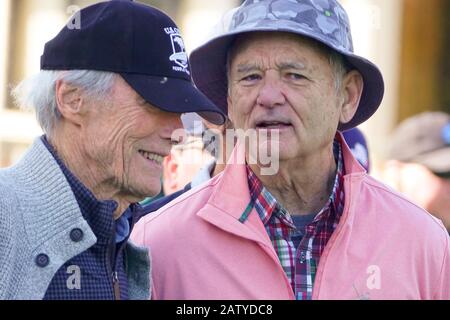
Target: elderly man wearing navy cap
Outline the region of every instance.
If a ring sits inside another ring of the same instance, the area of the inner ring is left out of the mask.
[[[366,59],[354,54],[347,15],[342,7],[334,0],[246,0],[234,13],[224,32],[193,51],[191,58],[194,79],[198,87],[213,101],[228,113],[235,127],[246,132],[256,132],[256,148],[251,147],[252,141],[238,143],[223,173],[181,196],[152,215],[142,218],[131,237],[135,242],[152,247],[153,299],[450,299],[450,259],[449,238],[443,226],[424,211],[368,175],[352,155],[340,132],[356,126],[371,117],[383,98],[383,78],[378,68]],[[262,151],[269,150],[275,154],[278,146],[279,170],[270,175]],[[238,157],[244,151],[245,161]]]
[[[195,112],[209,121],[220,124],[225,120],[223,112],[195,88],[191,80],[189,65],[182,38],[176,25],[168,16],[154,8],[130,1],[109,1],[90,6],[77,13],[81,21],[80,28],[64,27],[55,38],[46,44],[41,60],[41,71],[35,78],[25,81],[16,88],[14,94],[21,105],[33,107],[45,135],[36,139],[28,151],[18,163],[7,169],[0,170],[0,299],[148,299],[150,294],[149,257],[146,249],[134,247],[128,240],[130,231],[141,213],[138,201],[159,193],[163,157],[168,154],[172,144],[172,132],[181,127],[180,114],[186,112]]]

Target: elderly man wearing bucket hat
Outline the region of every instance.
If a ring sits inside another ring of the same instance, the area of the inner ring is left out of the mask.
[[[226,116],[193,86],[189,66],[182,39],[176,25],[168,16],[154,8],[130,1],[109,1],[90,6],[78,12],[81,24],[78,28],[65,26],[55,38],[46,44],[41,60],[41,71],[34,79],[26,80],[15,91],[16,98],[24,105],[34,107],[40,124],[45,134],[37,139],[19,162],[10,168],[0,170],[0,299],[148,299],[150,294],[149,273],[149,257],[146,249],[133,246],[128,240],[130,232],[142,211],[136,202],[159,193],[163,157],[168,154],[172,144],[172,132],[181,127],[180,114],[186,112],[195,112],[218,125],[224,122]]]
[[[257,134],[257,153],[266,147],[275,154],[278,146],[279,170],[271,175],[265,175],[267,165],[262,156],[256,159],[250,143],[238,143],[223,173],[178,198],[155,213],[142,219],[131,238],[138,243],[152,247],[153,298],[159,299],[450,299],[450,263],[449,238],[441,223],[424,211],[369,176],[352,155],[340,132],[358,125],[369,118],[377,110],[383,95],[383,79],[377,66],[353,53],[347,15],[341,6],[334,0],[247,0],[236,10],[226,31],[195,50],[191,56],[194,80],[199,88],[214,102],[228,113],[236,128]],[[239,154],[246,145],[245,161],[239,161]]]

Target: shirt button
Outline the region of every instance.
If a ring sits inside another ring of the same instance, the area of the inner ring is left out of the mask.
[[[42,268],[46,267],[49,263],[50,259],[49,259],[48,255],[41,253],[36,256],[35,261],[36,265]]]
[[[73,228],[70,233],[70,237],[72,241],[77,242],[81,241],[83,239],[83,235],[84,235],[82,230],[78,228]]]
[[[300,263],[304,263],[306,259],[306,255],[304,251],[303,250],[300,254]]]

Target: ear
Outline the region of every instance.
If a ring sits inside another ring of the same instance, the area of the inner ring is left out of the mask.
[[[81,90],[77,87],[68,84],[61,80],[57,80],[56,85],[55,92],[57,107],[63,118],[78,125],[82,124],[81,123],[81,118],[84,112],[83,107],[83,100]]]
[[[364,85],[362,75],[356,70],[352,70],[345,75],[343,80],[342,87],[343,100],[340,118],[340,123],[348,123],[352,119],[356,112],[360,101]]]
[[[164,158],[163,163],[163,185],[164,195],[168,195],[178,190],[178,168],[179,166],[177,157],[174,151],[172,150],[169,155]]]

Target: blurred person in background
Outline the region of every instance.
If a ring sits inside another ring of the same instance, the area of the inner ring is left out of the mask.
[[[165,196],[170,195],[184,188],[189,184],[189,188],[198,184],[197,180],[203,180],[198,178],[191,184],[192,179],[199,173],[200,169],[205,166],[208,168],[207,172],[210,172],[214,157],[206,150],[203,138],[205,128],[201,118],[194,113],[185,114],[181,117],[186,136],[183,140],[183,142],[173,146],[170,153],[163,161],[163,190]]]
[[[419,205],[441,220],[450,233],[450,115],[443,112],[424,112],[409,118],[400,123],[393,133],[388,145],[388,161],[385,166],[384,175],[385,181]]]

